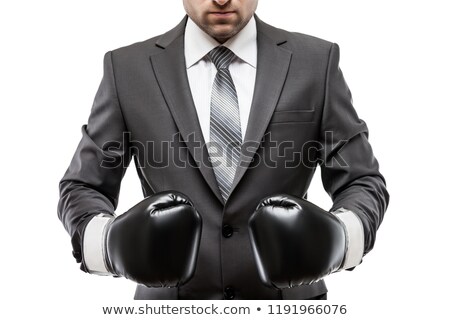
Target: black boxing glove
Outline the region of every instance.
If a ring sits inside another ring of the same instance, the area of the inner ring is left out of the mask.
[[[281,289],[313,283],[340,269],[343,263],[346,251],[346,234],[345,227],[341,221],[332,214],[305,200],[287,195],[276,195],[262,200],[249,220],[250,239],[260,278],[265,285]]]
[[[121,276],[149,287],[172,287],[182,285],[191,279],[194,273],[199,246],[201,233],[202,221],[200,216],[189,199],[180,192],[168,191],[155,194],[146,198],[123,214],[109,220],[103,230],[103,251],[104,265],[109,273],[117,276]]]

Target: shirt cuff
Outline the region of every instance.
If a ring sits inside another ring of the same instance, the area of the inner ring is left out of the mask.
[[[114,275],[108,271],[105,260],[106,255],[105,240],[107,225],[115,218],[111,215],[102,213],[91,219],[85,228],[83,240],[83,254],[84,262],[89,272],[90,273],[100,275]]]
[[[349,269],[355,267],[361,263],[364,251],[364,231],[362,223],[358,216],[353,212],[343,208],[341,208],[333,212],[340,221],[342,222],[345,227],[346,237],[346,251],[344,259],[340,269]]]

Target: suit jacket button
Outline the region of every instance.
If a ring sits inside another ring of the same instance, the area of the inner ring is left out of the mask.
[[[229,225],[224,225],[222,228],[222,235],[226,238],[230,238],[233,234],[233,228]]]
[[[230,300],[235,298],[235,292],[233,287],[226,287],[224,291],[224,297],[225,299]]]

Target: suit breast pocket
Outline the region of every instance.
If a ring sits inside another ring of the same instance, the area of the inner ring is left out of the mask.
[[[312,122],[314,119],[315,110],[290,110],[288,111],[275,111],[272,116],[270,123],[272,124],[279,123],[291,123],[308,122]]]

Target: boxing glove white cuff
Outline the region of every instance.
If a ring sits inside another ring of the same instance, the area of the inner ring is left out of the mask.
[[[96,216],[89,221],[84,232],[83,243],[83,254],[84,262],[89,272],[90,273],[98,275],[112,275],[107,269],[105,261],[105,245],[106,228],[110,222],[110,221],[114,219],[111,215],[102,213]]]
[[[354,212],[341,208],[333,212],[336,216],[344,225],[346,229],[347,244],[347,248],[341,270],[348,269],[356,266],[361,263],[364,251],[364,231],[362,223],[357,215]]]

